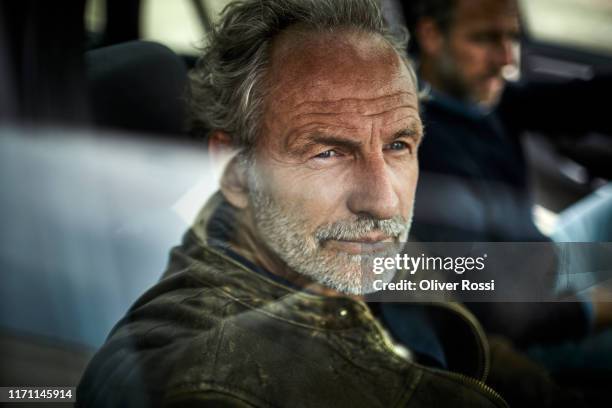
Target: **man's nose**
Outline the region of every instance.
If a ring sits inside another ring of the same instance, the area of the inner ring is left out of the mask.
[[[353,188],[349,197],[348,204],[349,210],[355,214],[360,215],[367,215],[377,219],[389,219],[399,214],[399,207],[400,203],[392,182],[392,176],[382,154],[362,161],[355,170]]]
[[[516,63],[515,62],[515,42],[510,39],[504,39],[497,44],[495,55],[495,62],[497,66],[502,67]]]

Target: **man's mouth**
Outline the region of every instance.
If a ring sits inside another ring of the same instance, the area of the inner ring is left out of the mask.
[[[347,253],[351,255],[357,255],[379,253],[387,250],[389,245],[396,241],[394,238],[380,233],[373,233],[358,238],[348,239],[331,239],[325,240],[322,244],[323,248]]]
[[[499,74],[490,75],[483,78],[483,82],[489,87],[496,86],[505,82],[505,80],[503,76],[502,76],[500,72]]]

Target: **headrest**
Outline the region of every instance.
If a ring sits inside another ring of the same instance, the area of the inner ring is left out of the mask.
[[[134,41],[97,49],[87,52],[85,57],[86,61],[92,114],[95,123],[100,126],[140,132],[163,134],[185,134],[186,114],[186,106],[185,93],[187,85],[187,69],[183,61],[172,50],[158,43],[139,41]]]

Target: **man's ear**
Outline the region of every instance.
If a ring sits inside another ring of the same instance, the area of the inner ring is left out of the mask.
[[[435,57],[439,55],[443,48],[446,39],[438,24],[432,18],[422,18],[416,25],[416,29],[415,31],[418,43],[422,54]]]
[[[223,156],[231,152],[233,149],[232,137],[227,133],[221,130],[215,130],[210,133],[208,140],[208,148],[209,152],[214,159],[220,156]]]
[[[226,132],[219,130],[215,130],[210,133],[208,140],[208,148],[212,161],[223,167],[220,182],[220,187],[222,193],[229,203],[238,208],[245,208],[248,202],[248,185],[243,161],[237,153],[232,141],[232,137]]]
[[[240,154],[235,154],[225,167],[220,182],[221,192],[229,203],[235,207],[241,209],[245,209],[248,205],[248,200],[249,194],[246,163]]]

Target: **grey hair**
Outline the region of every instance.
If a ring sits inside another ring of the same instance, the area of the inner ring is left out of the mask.
[[[408,34],[406,30],[391,31],[384,22],[379,4],[376,0],[243,0],[230,3],[224,10],[219,22],[213,29],[208,43],[190,76],[190,92],[189,96],[190,126],[193,136],[205,139],[212,130],[221,130],[230,135],[235,146],[249,150],[255,143],[259,130],[266,92],[264,80],[270,61],[271,44],[280,33],[292,26],[298,25],[308,30],[333,32],[338,29],[352,29],[379,34],[393,46],[406,63],[415,83],[414,72],[406,56]]]

